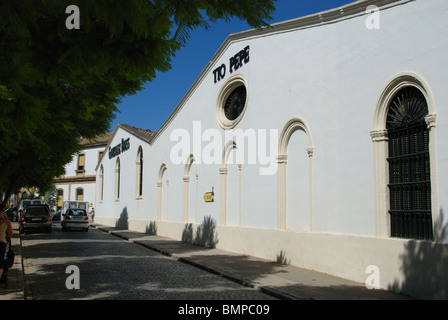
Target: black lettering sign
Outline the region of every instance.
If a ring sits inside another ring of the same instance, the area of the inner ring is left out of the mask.
[[[246,46],[243,50],[239,51],[239,52],[229,59],[229,72],[232,73],[237,70],[243,66],[243,64],[247,64],[249,61],[249,46]],[[214,83],[218,82],[224,78],[226,74],[226,66],[227,65],[223,64],[217,68],[213,71],[214,79]]]
[[[120,143],[120,144],[117,145],[113,147],[109,147],[109,159],[110,159],[121,154],[123,152],[129,150],[130,146],[130,138],[126,139],[122,139]]]
[[[121,144],[121,150],[122,148],[121,152],[127,151],[130,147],[130,138],[129,138],[125,140],[123,138]]]
[[[249,62],[249,46],[246,47],[235,55],[234,57],[230,58],[230,73],[233,73],[234,69],[235,71],[237,70],[243,66],[243,61],[245,65],[246,64]]]
[[[225,77],[226,70],[226,66],[227,65],[223,64],[221,66],[217,68],[213,71],[214,77],[214,82],[216,83]]]

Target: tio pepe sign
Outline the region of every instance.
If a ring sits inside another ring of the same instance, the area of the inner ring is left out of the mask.
[[[249,46],[246,46],[244,49],[239,52],[229,59],[229,72],[232,73],[237,70],[243,66],[243,64],[247,64],[249,61]],[[227,68],[225,63],[224,65],[224,62],[223,64],[214,70],[213,71],[214,79],[214,83],[216,83],[223,79],[225,77]]]

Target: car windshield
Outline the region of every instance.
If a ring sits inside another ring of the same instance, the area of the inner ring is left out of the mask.
[[[85,216],[87,215],[85,210],[81,209],[70,209],[68,213],[69,216]]]
[[[48,210],[44,207],[28,207],[25,212],[26,215],[46,215],[48,214]]]

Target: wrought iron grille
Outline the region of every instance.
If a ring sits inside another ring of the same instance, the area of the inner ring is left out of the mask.
[[[429,148],[429,132],[424,118],[427,113],[427,107],[425,98],[418,90],[411,87],[402,90],[396,95],[389,108],[387,124],[389,143],[389,181],[390,201],[391,235],[397,237],[419,239],[433,239],[431,208],[431,194]]]
[[[240,86],[231,92],[226,101],[224,107],[224,113],[227,119],[232,121],[238,118],[238,117],[243,111],[245,106],[246,100],[246,96],[247,94],[245,86]]]

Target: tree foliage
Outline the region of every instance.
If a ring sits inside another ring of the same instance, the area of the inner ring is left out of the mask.
[[[36,186],[45,191],[51,184],[53,178],[63,173],[63,166],[79,148],[78,142],[80,137],[91,138],[106,131],[117,110],[116,106],[124,96],[134,94],[142,89],[143,84],[154,79],[157,72],[169,71],[174,53],[187,43],[189,33],[196,28],[209,28],[211,23],[219,19],[230,20],[233,16],[245,20],[253,27],[266,26],[274,9],[274,0],[72,0],[68,1],[28,0],[13,1],[0,0],[0,187],[7,195],[19,187]],[[80,11],[80,29],[67,29],[65,23],[68,16],[65,11],[68,5],[76,5]]]

